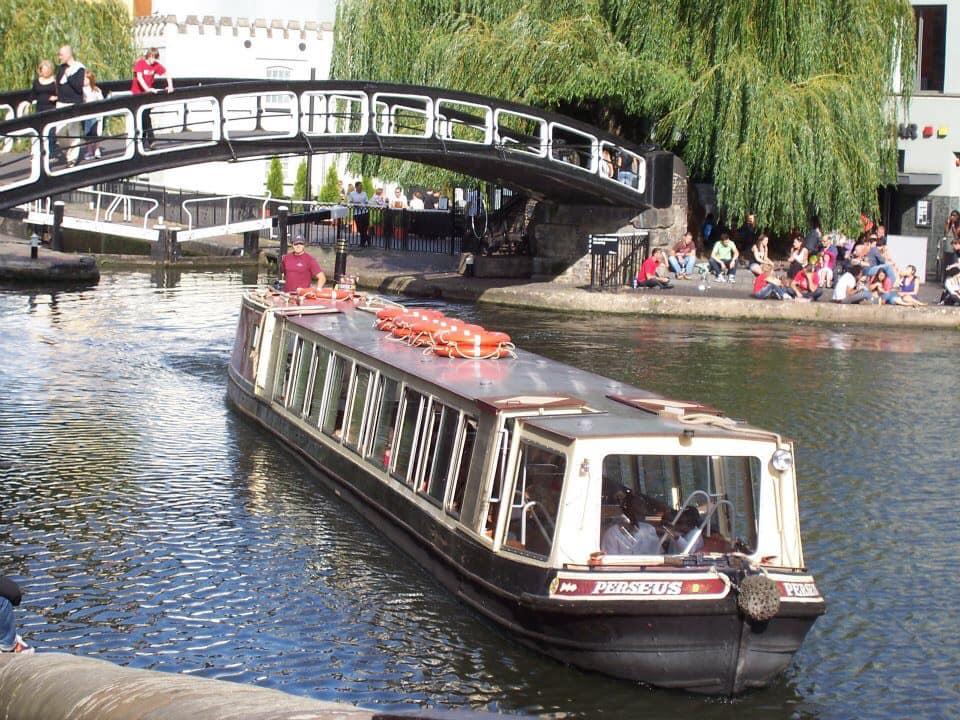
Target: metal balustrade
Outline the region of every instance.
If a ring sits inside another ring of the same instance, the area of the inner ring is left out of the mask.
[[[640,148],[576,120],[526,106],[455,91],[374,83],[246,81],[181,88],[172,94],[120,95],[105,100],[0,122],[0,208],[13,206],[34,198],[149,171],[203,162],[322,152],[359,152],[416,161],[488,180],[538,198],[578,204],[604,204],[642,208],[666,206],[672,193],[672,156],[653,147]],[[75,160],[70,153],[83,152],[95,143],[102,149],[98,159]],[[103,130],[97,135],[83,134],[83,123],[91,120]],[[650,169],[650,160],[657,160],[658,172]]]

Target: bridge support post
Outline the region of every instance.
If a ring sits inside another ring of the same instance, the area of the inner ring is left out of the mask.
[[[252,256],[256,257],[259,252],[259,230],[252,230],[244,233],[244,241],[243,252],[244,256]]]
[[[63,242],[62,225],[65,206],[63,201],[55,201],[53,209],[53,230],[51,242],[51,249],[58,252],[63,250]]]
[[[156,228],[158,232],[158,236],[157,241],[152,250],[151,256],[155,260],[162,262],[166,264],[175,262],[179,257],[179,250],[176,236],[178,231],[159,224]]]

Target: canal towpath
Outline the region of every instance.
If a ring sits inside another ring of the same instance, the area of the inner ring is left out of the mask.
[[[922,307],[862,305],[840,305],[827,301],[811,302],[758,300],[751,298],[752,276],[746,269],[734,284],[709,283],[702,290],[700,280],[679,280],[671,290],[618,288],[599,290],[556,281],[521,279],[481,278],[464,275],[461,256],[392,251],[375,248],[351,248],[347,262],[348,273],[356,277],[360,288],[385,293],[569,313],[608,314],[747,321],[792,322],[930,328],[960,330],[960,308],[935,305],[941,291],[938,283],[923,283],[918,296],[929,305]],[[126,266],[142,266],[149,257],[104,255],[92,256],[57,253],[41,246],[38,260],[29,260],[29,241],[0,233],[0,280],[41,281],[47,271],[50,280],[63,280],[64,267],[78,273],[92,265],[120,269]],[[309,251],[331,276],[335,258],[333,248],[310,246]],[[241,237],[210,238],[209,243],[224,246],[221,264],[235,247],[242,247]],[[263,255],[276,257],[277,247],[263,246]]]

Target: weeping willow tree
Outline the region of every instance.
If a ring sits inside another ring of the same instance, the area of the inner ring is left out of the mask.
[[[0,91],[26,88],[31,85],[40,61],[45,58],[57,65],[57,52],[64,44],[73,46],[75,57],[95,74],[98,81],[129,78],[135,58],[130,18],[126,5],[118,0],[71,0],[67,2],[52,0],[3,0],[0,4]]]
[[[343,0],[339,1],[332,77],[403,82],[466,90],[559,110],[610,130],[636,142],[652,141],[681,155],[694,178],[714,182],[719,205],[732,221],[754,211],[760,224],[778,230],[802,226],[816,212],[827,226],[849,227],[861,211],[876,211],[878,186],[893,181],[896,173],[894,81],[899,78],[904,89],[912,87],[914,19],[908,0],[536,0],[520,4],[512,0]],[[366,159],[364,169],[405,182],[420,181],[427,171],[395,162]]]

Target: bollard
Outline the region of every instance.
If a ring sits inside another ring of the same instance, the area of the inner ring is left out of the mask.
[[[51,249],[55,251],[63,251],[63,246],[62,225],[64,213],[64,201],[55,201],[53,208],[53,233],[51,243]]]
[[[30,255],[31,259],[38,259],[38,253],[40,241],[39,235],[35,232],[32,232],[30,239]]]
[[[287,226],[289,210],[288,206],[280,206],[278,210],[278,228],[280,239],[280,247],[279,251],[281,259],[287,253],[288,239],[288,226]]]
[[[348,239],[344,237],[337,237],[335,248],[336,249],[335,262],[334,277],[339,283],[339,278],[346,276],[346,267],[348,244]]]

